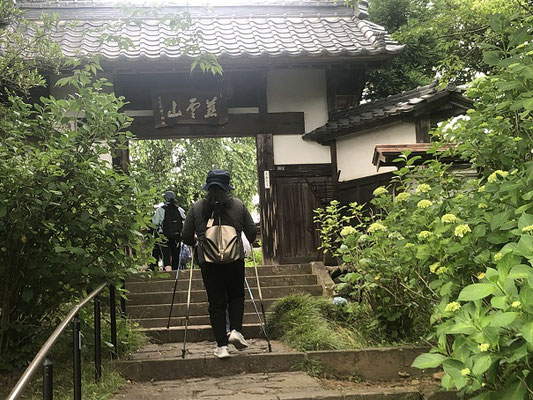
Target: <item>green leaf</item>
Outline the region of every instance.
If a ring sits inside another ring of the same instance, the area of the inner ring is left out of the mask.
[[[529,235],[522,235],[518,243],[517,248],[518,252],[523,256],[528,258],[533,257],[533,236]]]
[[[524,324],[520,330],[521,333],[525,340],[532,345],[533,345],[533,321],[527,322],[529,323]]]
[[[482,299],[496,292],[497,288],[493,284],[487,283],[480,283],[476,284],[473,284],[466,287],[461,291],[458,297],[458,301],[470,301]]]
[[[441,365],[443,361],[447,359],[447,357],[441,354],[435,353],[426,353],[422,354],[415,359],[412,365],[414,367],[420,369],[435,368]]]
[[[527,399],[527,388],[520,381],[516,382],[515,380],[515,382],[506,387],[504,393],[502,393],[502,397],[500,398],[507,400],[523,400]]]
[[[493,314],[489,317],[490,323],[489,321],[490,326],[495,327],[504,327],[510,325],[516,318],[518,314],[517,312],[508,312],[502,313],[498,312]]]
[[[445,332],[448,334],[463,334],[468,335],[472,334],[476,332],[476,329],[472,323],[460,322],[454,324]]]
[[[501,52],[499,51],[486,51],[484,52],[483,53],[483,59],[486,64],[491,65],[496,65],[500,62]]]
[[[509,278],[514,279],[523,279],[528,278],[529,274],[533,272],[533,268],[523,264],[519,264],[519,265],[514,266],[511,270],[508,276]]]
[[[518,223],[518,227],[520,230],[525,227],[531,225],[533,225],[533,215],[525,213],[519,218]]]
[[[485,354],[476,360],[474,364],[472,369],[472,373],[475,375],[480,375],[482,374],[489,369],[492,363],[492,356],[489,354]]]
[[[507,301],[506,303],[507,296],[495,296],[491,298],[491,303],[493,306],[494,307],[500,309],[505,309],[507,306]]]

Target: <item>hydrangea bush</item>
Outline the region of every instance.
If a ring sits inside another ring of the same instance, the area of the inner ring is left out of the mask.
[[[437,141],[432,151],[446,147],[446,155],[468,160],[477,173],[474,177],[459,173],[436,159],[414,168],[415,157],[402,156],[404,166],[398,170],[394,185],[396,195],[391,195],[386,188],[377,188],[372,202],[378,211],[375,216],[365,216],[353,206],[351,218],[362,222],[353,229],[344,228],[332,248],[353,271],[345,275],[341,289],[364,307],[372,307],[375,329],[391,338],[414,340],[427,336],[434,345],[432,352],[419,357],[414,365],[421,368],[443,367],[445,374],[441,384],[446,388],[459,390],[459,394],[478,399],[526,399],[533,394],[532,358],[533,354],[533,200],[533,47],[531,21],[509,21],[497,16],[491,22],[491,28],[501,36],[500,47],[485,48],[484,61],[495,67],[496,73],[475,81],[467,93],[476,102],[468,117],[444,123],[434,134]]]

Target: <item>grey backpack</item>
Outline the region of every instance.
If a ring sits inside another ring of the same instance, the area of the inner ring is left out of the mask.
[[[205,261],[209,263],[226,264],[236,261],[242,258],[242,247],[240,241],[240,236],[235,228],[229,225],[222,225],[221,222],[220,215],[218,218],[218,224],[214,224],[214,213],[208,221],[206,226],[205,237],[203,241],[203,252]]]

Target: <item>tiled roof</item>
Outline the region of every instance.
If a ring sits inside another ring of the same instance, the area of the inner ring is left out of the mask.
[[[243,58],[255,59],[290,58],[302,57],[319,59],[328,58],[368,58],[389,57],[402,51],[403,47],[391,39],[384,28],[367,20],[365,1],[357,12],[343,6],[343,1],[323,0],[254,0],[246,2],[242,0],[226,0],[208,8],[196,6],[184,7],[185,2],[181,0],[173,5],[166,5],[158,10],[158,16],[185,11],[189,12],[193,20],[191,31],[200,32],[201,38],[198,43],[200,51],[218,56],[221,60]],[[61,21],[53,36],[60,44],[66,56],[100,53],[107,60],[134,60],[149,59],[190,60],[197,55],[186,53],[184,47],[188,34],[180,33],[181,43],[171,43],[177,35],[167,22],[163,24],[159,18],[144,16],[139,25],[131,24],[110,28],[110,24],[124,17],[124,11],[103,1],[29,1],[18,2],[29,18],[37,18],[43,13],[57,13]],[[109,41],[102,43],[100,39],[103,32],[109,32],[112,28],[112,33],[129,39],[134,45],[126,50]]]
[[[454,97],[455,102],[454,108],[469,109],[470,101],[462,96],[459,91],[454,85],[450,85],[444,89],[439,89],[436,81],[432,84],[366,103],[336,112],[325,125],[303,135],[304,139],[323,143],[338,137],[346,135],[387,123],[392,120],[411,114],[425,107],[430,107],[432,102],[437,106],[437,100],[441,101],[450,96]]]

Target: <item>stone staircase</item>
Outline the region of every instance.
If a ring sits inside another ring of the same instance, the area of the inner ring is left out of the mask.
[[[209,323],[207,299],[199,269],[193,271],[193,276],[186,358],[181,357],[184,332],[189,271],[180,271],[170,328],[166,328],[174,284],[175,273],[160,273],[155,278],[139,275],[127,281],[126,287],[129,292],[126,310],[129,316],[139,323],[141,331],[147,334],[151,342],[128,359],[117,361],[117,368],[132,383],[116,395],[115,399],[231,399],[235,400],[262,399],[266,400],[343,399],[363,399],[367,400],[390,399],[453,399],[447,394],[433,393],[437,383],[426,372],[411,368],[412,360],[425,349],[409,347],[366,349],[359,350],[298,352],[276,341],[272,341],[273,350],[270,354],[255,311],[246,289],[243,333],[250,345],[246,350],[237,351],[230,346],[232,357],[220,361],[213,354],[215,343]],[[274,301],[289,294],[305,292],[318,297],[329,292],[333,283],[325,268],[319,264],[297,264],[258,267],[266,314]],[[294,370],[318,363],[338,377],[358,381],[354,385],[325,383]],[[259,309],[257,284],[253,268],[246,268],[246,276]]]
[[[171,319],[170,329],[166,328],[174,284],[175,272],[158,274],[158,277],[148,280],[142,277],[132,278],[126,285],[128,291],[127,314],[142,326],[141,330],[155,343],[179,342],[183,341],[186,310],[187,293],[190,270],[180,270],[178,278],[178,282]],[[269,308],[274,301],[286,295],[297,293],[308,293],[314,296],[323,295],[323,286],[319,284],[310,264],[295,264],[279,266],[262,266],[258,268],[265,309]],[[207,295],[204,288],[200,270],[193,270],[189,324],[187,340],[191,342],[208,341],[214,341],[209,321]],[[243,333],[246,338],[256,338],[263,337],[258,318],[247,290],[245,290],[245,308]],[[259,297],[254,269],[246,267],[246,278],[250,286],[257,306],[260,311]]]

